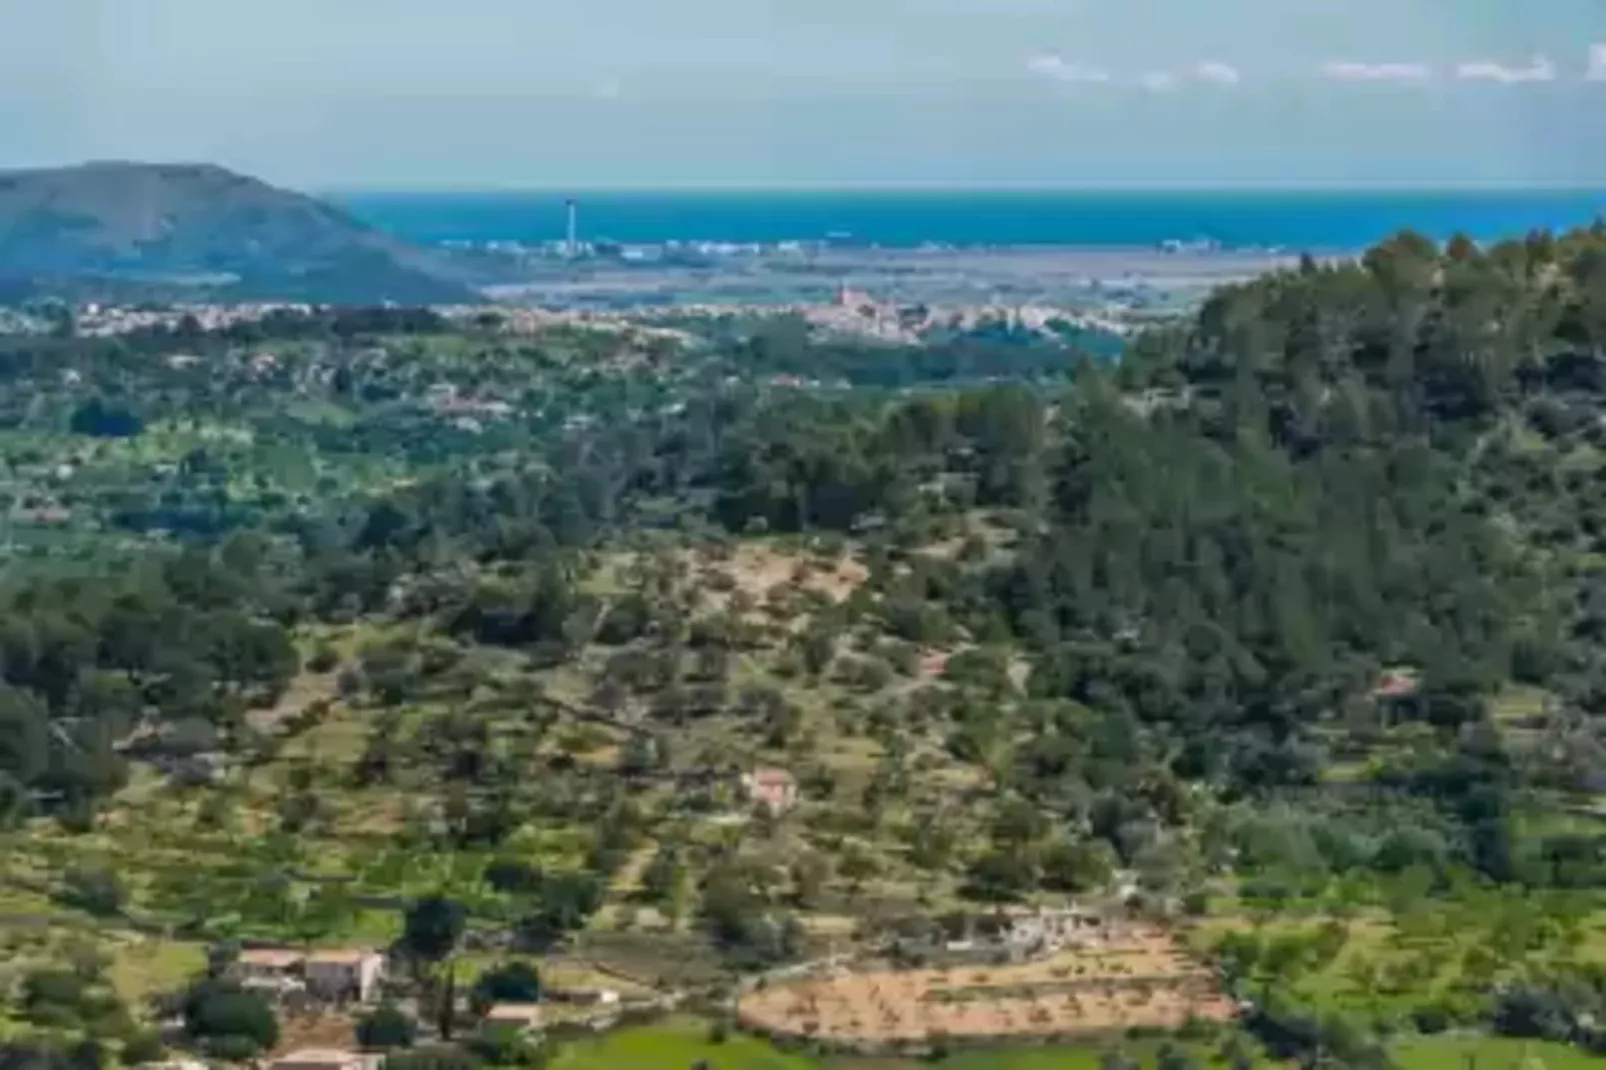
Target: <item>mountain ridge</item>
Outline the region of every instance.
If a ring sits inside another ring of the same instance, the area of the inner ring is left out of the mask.
[[[184,290],[215,299],[283,299],[335,304],[438,304],[476,300],[476,293],[461,281],[445,261],[361,222],[333,204],[208,163],[157,163],[96,161],[74,166],[0,171],[0,280],[17,283],[35,279],[92,288],[101,279],[112,289],[131,283]]]

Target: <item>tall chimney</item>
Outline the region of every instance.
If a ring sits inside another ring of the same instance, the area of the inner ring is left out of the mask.
[[[566,200],[567,218],[566,256],[571,259],[577,258],[578,252],[578,203],[573,199]]]

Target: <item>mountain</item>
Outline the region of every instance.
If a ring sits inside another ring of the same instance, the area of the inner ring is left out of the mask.
[[[0,288],[53,289],[81,294],[102,284],[109,292],[125,292],[131,287],[176,289],[218,300],[301,300],[328,304],[445,303],[475,300],[475,293],[455,277],[449,266],[428,253],[397,240],[320,201],[211,165],[109,162],[55,169],[0,172]]]

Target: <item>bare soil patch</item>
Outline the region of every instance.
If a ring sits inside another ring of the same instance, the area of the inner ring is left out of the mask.
[[[834,602],[843,602],[869,578],[869,570],[862,563],[847,555],[831,559],[760,543],[748,542],[740,545],[725,559],[700,559],[695,562],[698,571],[715,582],[709,585],[713,593],[722,587],[741,591],[754,601],[762,602],[777,588],[795,587],[799,591],[820,595]]]
[[[942,1038],[992,1040],[1107,1033],[1136,1027],[1177,1028],[1191,1018],[1226,1020],[1235,1010],[1217,986],[1213,975],[1166,934],[1156,929],[1133,932],[1118,946],[1069,950],[1041,960],[1009,965],[905,970],[855,970],[762,988],[745,995],[738,1004],[742,1023],[764,1032],[850,1046],[925,1044]]]

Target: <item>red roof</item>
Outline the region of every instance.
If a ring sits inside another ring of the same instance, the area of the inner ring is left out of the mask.
[[[1391,672],[1383,674],[1373,692],[1373,696],[1379,698],[1400,698],[1415,695],[1419,688],[1419,683],[1414,675],[1401,672]]]

